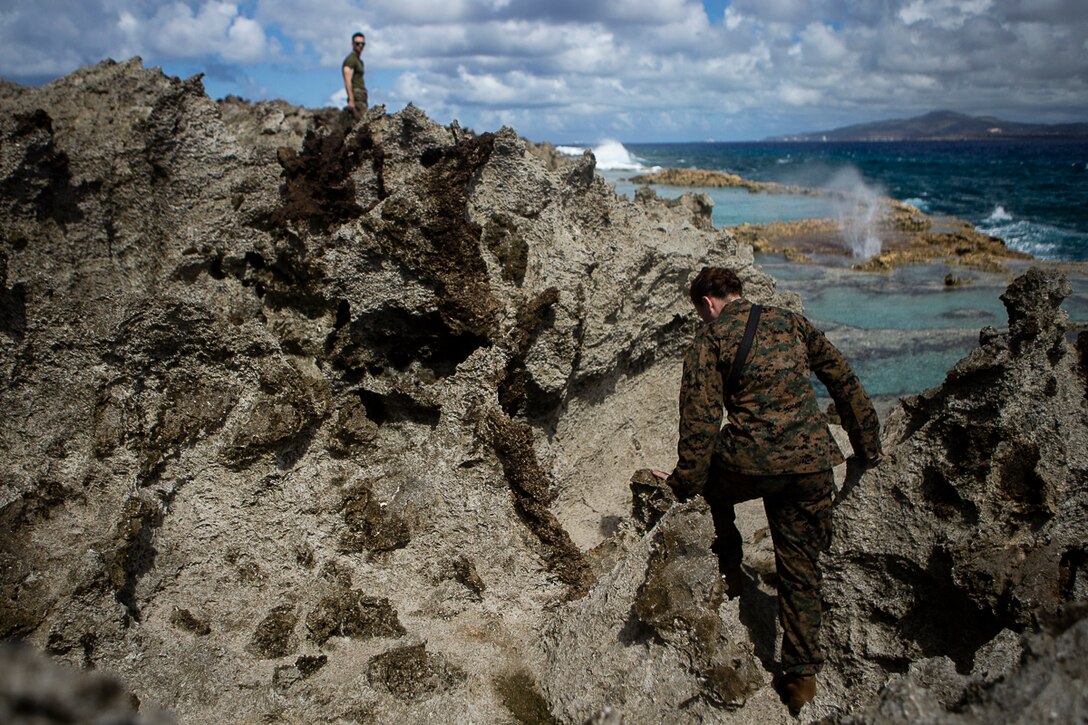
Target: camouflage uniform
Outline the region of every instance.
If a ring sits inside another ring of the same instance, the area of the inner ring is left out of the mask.
[[[733,504],[762,496],[775,548],[778,575],[779,617],[783,628],[782,665],[786,674],[815,674],[824,659],[817,646],[820,621],[820,574],[816,560],[830,543],[833,482],[831,468],[844,460],[819,408],[810,379],[810,370],[824,383],[832,397],[856,455],[869,461],[880,456],[879,425],[873,405],[843,355],[806,318],[781,308],[765,307],[735,391],[727,397],[723,388],[745,329],[751,303],[741,298],[727,303],[717,319],[700,330],[686,354],[680,398],[680,434],[677,465],[668,482],[681,498],[703,493],[711,507],[717,536],[714,546],[723,572],[740,570],[742,540],[735,526]],[[721,427],[723,409],[729,413],[728,425]]]

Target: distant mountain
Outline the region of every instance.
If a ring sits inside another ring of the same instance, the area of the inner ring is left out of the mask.
[[[767,141],[888,141],[911,140],[972,140],[1022,138],[1088,138],[1088,123],[1050,124],[1030,124],[1005,121],[990,116],[976,117],[949,111],[935,111],[914,118],[889,120],[848,126],[820,132],[770,137]]]

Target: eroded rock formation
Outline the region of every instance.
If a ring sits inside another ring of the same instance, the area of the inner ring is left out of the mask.
[[[499,721],[532,695],[541,665],[529,653],[546,608],[586,592],[594,581],[582,540],[603,535],[569,515],[571,494],[607,481],[608,467],[587,468],[579,416],[595,417],[602,433],[654,413],[606,407],[611,391],[632,390],[655,363],[672,360],[690,327],[684,288],[692,269],[712,259],[738,264],[756,294],[775,299],[772,284],[728,238],[690,215],[622,201],[594,174],[592,156],[551,172],[512,131],[481,135],[436,125],[411,106],[391,116],[376,108],[356,124],[338,113],[292,114],[208,100],[199,81],[168,78],[133,61],[89,67],[42,89],[12,89],[3,99],[0,155],[3,309],[0,349],[3,390],[0,629],[66,662],[112,671],[130,682],[142,701],[158,703],[188,721],[413,718],[421,699],[436,717]],[[617,458],[615,488],[624,492],[631,462]],[[303,139],[288,119],[311,119]]]
[[[183,721],[616,721],[785,721],[788,716],[769,685],[774,671],[773,574],[764,533],[750,530],[745,597],[723,602],[709,546],[710,516],[697,502],[676,506],[649,481],[630,493],[631,470],[672,460],[680,351],[693,330],[685,284],[703,263],[737,267],[756,301],[798,307],[752,264],[751,249],[711,226],[705,198],[619,200],[595,173],[592,155],[555,164],[508,129],[490,135],[437,125],[412,106],[392,115],[377,107],[358,121],[341,113],[207,99],[198,79],[171,79],[134,61],[90,67],[38,90],[4,84],[0,108],[0,487],[0,637],[19,639],[60,662],[119,675],[146,709],[164,707]],[[991,712],[997,703],[1046,700],[1040,673],[1050,658],[1084,651],[1075,603],[1085,599],[1085,361],[1064,339],[1060,279],[1033,273],[1009,289],[1010,332],[984,331],[980,348],[953,370],[944,386],[910,401],[890,424],[887,461],[862,477],[846,477],[828,569],[829,623],[821,698],[804,713],[860,718],[923,701],[934,711]]]
[[[847,481],[835,514],[836,533],[827,566],[824,595],[830,605],[826,643],[833,666],[828,668],[826,706],[849,710],[876,694],[891,673],[916,672],[921,666],[942,669],[927,679],[943,683],[932,697],[950,709],[964,709],[973,690],[994,685],[1017,665],[1021,656],[1020,636],[1047,629],[1069,609],[1088,600],[1088,445],[1088,415],[1080,356],[1066,340],[1067,314],[1058,306],[1071,290],[1065,278],[1033,269],[1013,282],[1002,297],[1009,314],[1009,331],[983,329],[979,347],[950,371],[944,384],[906,401],[888,423],[885,439],[888,459],[859,481]],[[936,657],[942,664],[924,664]]]

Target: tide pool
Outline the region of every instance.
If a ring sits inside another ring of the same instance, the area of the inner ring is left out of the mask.
[[[712,222],[717,227],[735,226],[746,223],[761,224],[777,221],[788,221],[815,218],[836,218],[839,206],[826,198],[799,195],[751,193],[744,189],[730,188],[716,188],[651,185],[660,199],[674,199],[685,193],[704,193],[713,200]],[[635,190],[643,186],[626,180],[635,173],[630,171],[603,170],[598,172],[609,183],[614,184],[617,194],[633,200]]]
[[[847,357],[872,396],[891,398],[919,393],[942,382],[949,369],[976,347],[982,327],[1008,328],[1007,314],[1000,297],[1014,277],[1029,269],[1030,263],[1011,264],[1009,274],[994,274],[940,264],[903,267],[884,274],[857,273],[841,267],[790,263],[779,255],[756,255],[757,266],[777,280],[779,289],[798,293],[805,313]],[[1088,278],[1081,274],[1068,276],[1074,292],[1062,304],[1074,326],[1088,324]],[[967,283],[958,287],[945,287],[943,278],[951,271]]]

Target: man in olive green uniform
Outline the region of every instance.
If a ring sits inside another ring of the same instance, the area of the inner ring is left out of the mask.
[[[699,330],[686,355],[680,397],[680,431],[677,466],[666,479],[681,500],[702,493],[711,508],[716,532],[715,549],[730,598],[739,595],[743,581],[741,537],[735,525],[734,504],[762,496],[774,544],[778,579],[779,620],[783,629],[782,653],[783,689],[787,703],[795,711],[815,696],[815,675],[824,660],[818,642],[821,616],[819,554],[830,545],[833,486],[832,467],[844,460],[819,408],[810,379],[810,371],[823,382],[834,401],[857,458],[871,464],[881,457],[878,420],[870,399],[842,354],[805,317],[781,308],[762,307],[749,352],[730,391],[726,389],[753,305],[742,297],[742,283],[732,270],[707,267],[692,282],[690,298],[706,325]],[[722,427],[723,409],[729,413],[728,425]]]
[[[352,50],[342,63],[342,69],[345,86],[347,93],[347,107],[360,114],[367,109],[368,96],[364,81],[364,65],[361,59],[361,54],[365,46],[365,36],[361,33],[355,33],[352,38]]]

